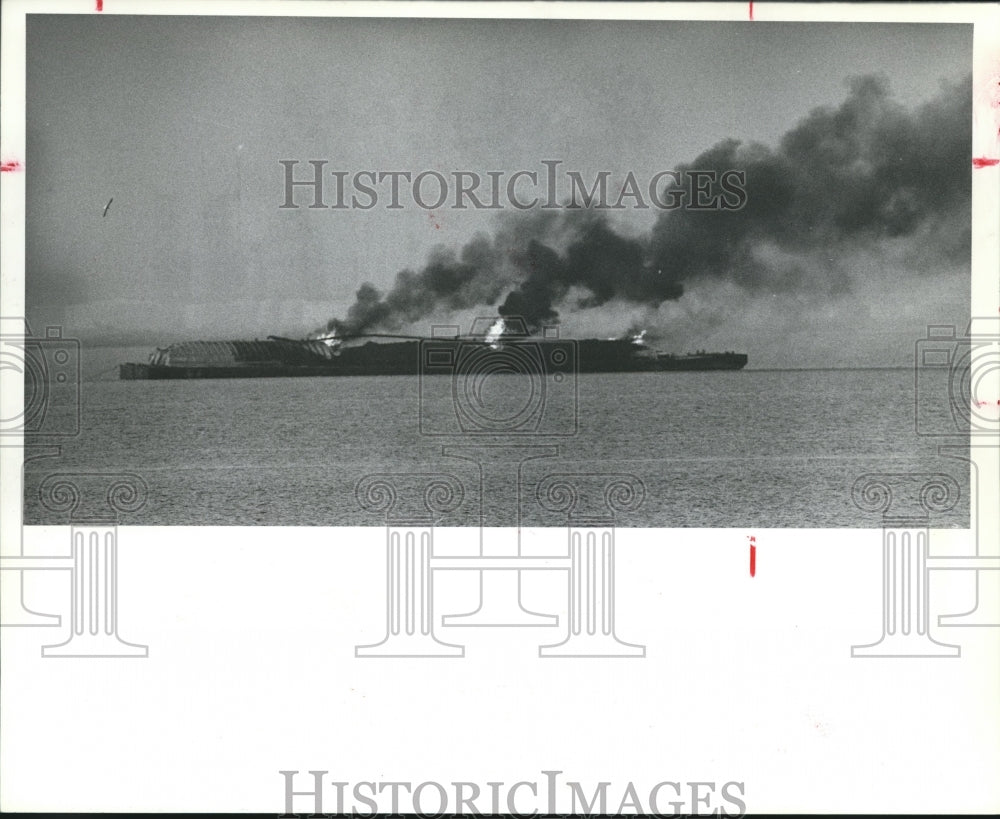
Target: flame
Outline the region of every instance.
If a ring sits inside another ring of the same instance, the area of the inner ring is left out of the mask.
[[[337,348],[343,343],[334,330],[318,330],[308,335],[308,340],[320,342],[331,348]]]
[[[307,339],[312,342],[317,342],[325,346],[323,353],[326,358],[340,355],[343,340],[337,336],[336,331],[332,330],[318,330],[308,335]]]
[[[647,333],[646,329],[642,329],[632,334],[630,339],[632,343],[636,345],[640,345],[644,344],[644,340]]]
[[[499,341],[506,329],[506,324],[503,318],[499,317],[486,334],[485,339],[486,343],[490,345],[494,349],[498,349],[500,345]]]

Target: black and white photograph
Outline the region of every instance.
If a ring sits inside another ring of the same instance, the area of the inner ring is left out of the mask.
[[[635,3],[80,2],[11,3],[4,12],[3,265],[3,554],[5,700],[33,688],[66,727],[59,747],[16,757],[33,730],[7,707],[3,810],[166,810],[328,812],[652,814],[997,809],[1000,793],[983,772],[1000,759],[1000,713],[969,680],[998,680],[1000,338],[996,222],[1000,200],[1000,52],[998,7]],[[186,784],[170,795],[144,791],[141,778],[110,795],[105,773],[78,774],[88,785],[42,795],[37,785],[80,748],[95,718],[59,705],[57,671],[70,665],[112,726],[101,767],[122,764],[130,720],[166,728],[166,755],[186,724],[207,744],[167,767],[183,781],[237,776],[229,795]],[[492,748],[466,761],[431,726],[474,725]],[[185,718],[157,708],[171,683],[207,699]],[[337,679],[327,714],[309,727],[308,706],[323,675]],[[534,724],[556,737],[545,754],[515,752]],[[267,723],[268,749],[248,743],[247,708]],[[673,724],[680,748],[646,756]],[[816,794],[823,769],[853,785]],[[950,757],[939,750],[956,729],[968,744]],[[132,690],[125,715],[101,692]],[[673,677],[677,667],[702,670],[711,684]],[[939,783],[968,771],[959,797]],[[292,682],[293,666],[318,676],[313,684]],[[883,780],[857,760],[880,757]],[[950,707],[923,708],[936,690]],[[533,695],[514,679],[538,675]],[[926,771],[909,763],[930,748]]]
[[[948,382],[932,378],[919,397],[925,430],[914,426],[913,356],[929,325],[953,325],[956,335],[930,344],[969,345],[971,267],[972,26],[542,20],[303,19],[29,15],[27,23],[27,162],[37,170],[26,177],[25,314],[33,333],[55,325],[80,343],[80,426],[61,462],[83,470],[109,466],[145,474],[151,495],[135,521],[144,524],[366,525],[353,496],[358,477],[392,467],[475,475],[476,462],[443,458],[442,444],[510,446],[514,470],[526,446],[549,446],[522,474],[530,490],[547,472],[629,465],[647,485],[648,501],[625,525],[652,527],[842,527],[871,525],[849,498],[853,477],[877,465],[933,472],[937,441],[921,435],[948,431]],[[28,465],[26,521],[54,523],[36,490],[49,464]],[[477,525],[478,501],[471,492],[450,525]],[[515,525],[514,511],[499,503],[485,513],[499,525]],[[946,525],[968,526],[965,494]],[[544,526],[541,512],[527,507],[521,520]]]

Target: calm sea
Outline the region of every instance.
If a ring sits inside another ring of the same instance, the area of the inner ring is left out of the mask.
[[[122,522],[146,525],[380,525],[386,517],[361,508],[354,492],[358,480],[372,473],[447,473],[465,486],[465,498],[440,525],[476,525],[483,510],[490,525],[542,525],[558,525],[560,519],[538,505],[535,489],[551,473],[631,474],[640,481],[646,498],[637,510],[618,516],[616,525],[650,527],[878,527],[881,518],[857,508],[851,500],[851,484],[863,473],[947,472],[957,479],[963,494],[954,510],[934,519],[933,526],[969,526],[968,465],[937,455],[937,443],[914,435],[913,372],[906,369],[581,375],[575,401],[567,389],[552,399],[555,416],[575,413],[579,432],[566,438],[520,436],[512,450],[509,437],[479,441],[493,446],[484,462],[487,489],[480,509],[480,473],[474,460],[444,456],[442,444],[463,444],[463,438],[440,439],[422,434],[419,383],[414,376],[121,382],[112,368],[117,361],[146,359],[118,349],[92,353],[84,369],[82,433],[64,445],[61,457],[31,461],[25,469],[25,523],[64,524],[67,516],[47,510],[39,501],[39,484],[46,475],[61,471],[138,473],[149,487],[147,504]],[[425,413],[447,412],[451,379],[438,377]]]

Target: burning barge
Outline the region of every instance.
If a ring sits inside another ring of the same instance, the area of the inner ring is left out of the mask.
[[[733,352],[674,354],[659,352],[642,343],[641,338],[561,340],[547,330],[545,337],[530,337],[526,333],[497,337],[488,333],[433,338],[371,334],[346,338],[294,339],[270,336],[265,341],[186,341],[155,350],[148,363],[125,363],[118,366],[121,380],[393,375],[448,375],[493,372],[558,373],[647,372],[741,370],[748,363],[747,355]]]

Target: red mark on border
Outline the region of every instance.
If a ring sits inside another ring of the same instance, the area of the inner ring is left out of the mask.
[[[1000,158],[977,157],[972,159],[972,164],[974,168],[979,169],[987,167],[997,166],[1000,162]]]
[[[750,551],[749,568],[751,577],[755,577],[756,567],[756,553],[755,536],[749,536],[750,544]]]
[[[14,172],[22,170],[23,167],[19,161],[15,160],[0,163],[0,172]]]
[[[102,12],[103,10],[103,0],[96,0],[96,11],[98,12]]]
[[[754,3],[750,0],[749,5],[749,20],[752,21],[754,20]]]

